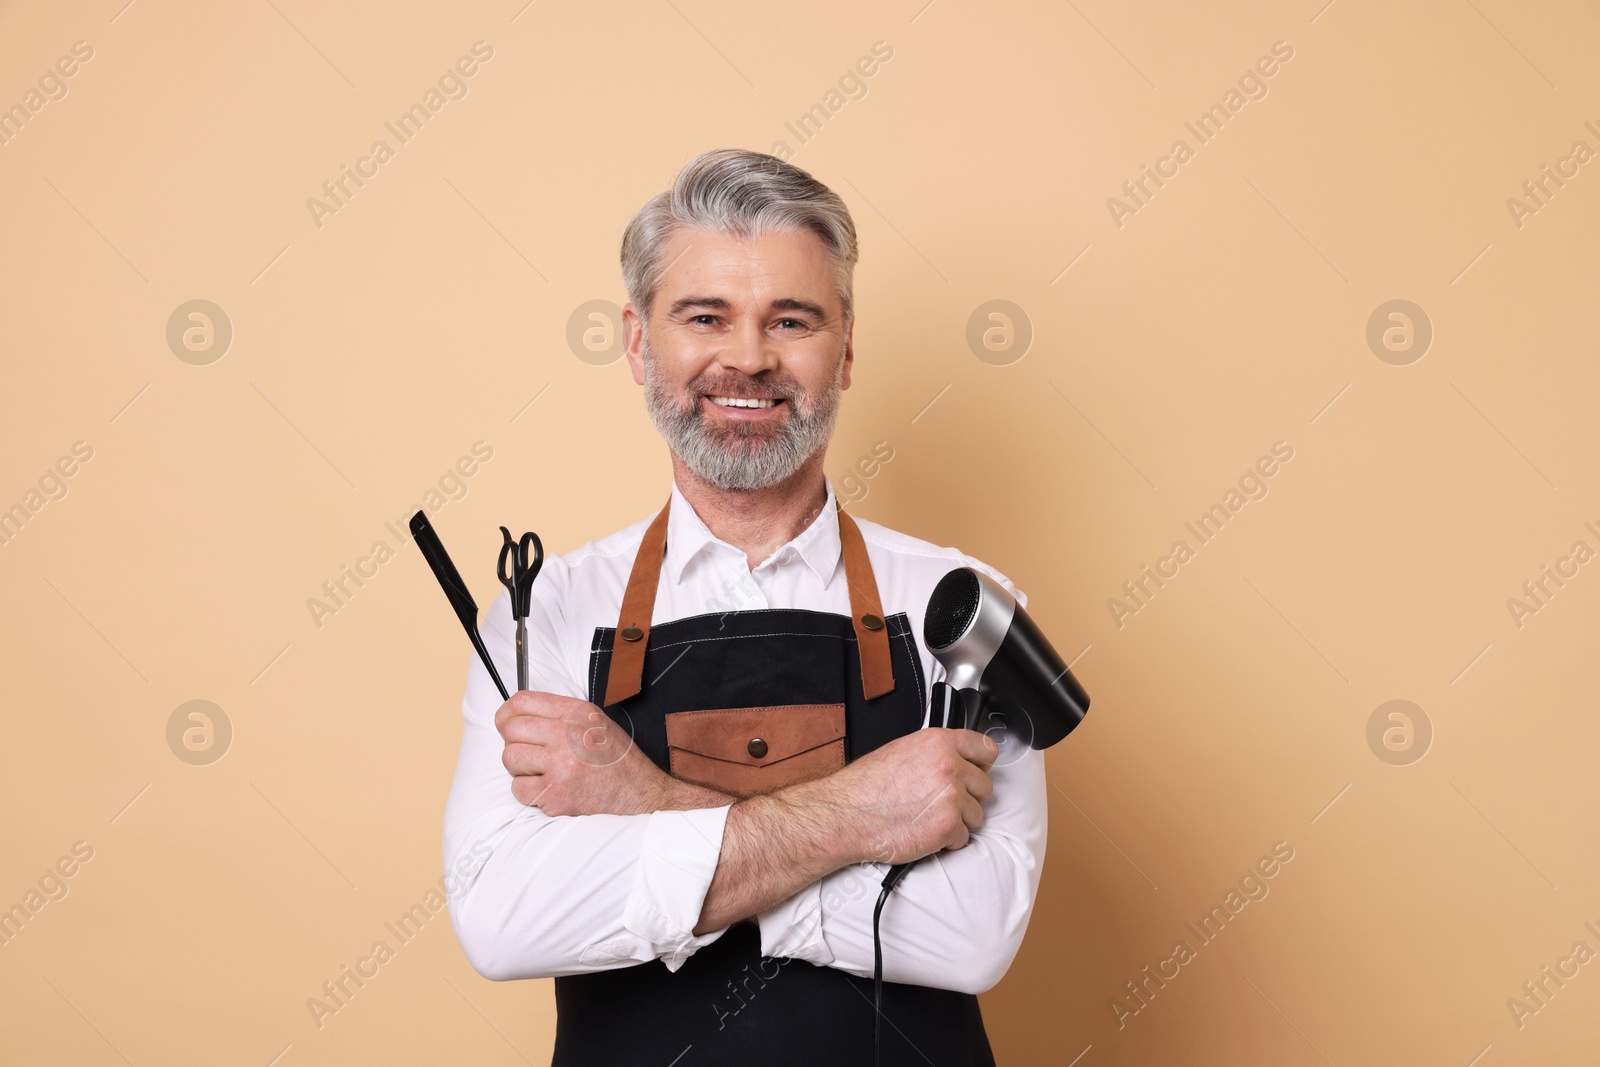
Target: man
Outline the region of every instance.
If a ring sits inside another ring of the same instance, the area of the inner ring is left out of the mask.
[[[802,170],[760,153],[724,149],[699,156],[629,224],[622,241],[627,361],[671,453],[674,486],[655,516],[545,562],[532,591],[530,689],[502,704],[481,664],[470,668],[463,708],[466,727],[444,827],[446,868],[476,872],[451,905],[452,923],[473,967],[493,980],[555,976],[558,1019],[554,1065],[865,1064],[873,1060],[873,909],[888,865],[929,856],[906,875],[882,911],[884,1064],[993,1064],[976,997],[1004,975],[1024,936],[1044,858],[1046,822],[1043,755],[1003,734],[928,728],[929,688],[945,672],[920,643],[924,610],[937,580],[959,565],[979,568],[1027,600],[985,563],[842,512],[822,465],[852,367],[854,228],[842,200]],[[485,640],[508,678],[514,657],[508,595],[490,608]]]

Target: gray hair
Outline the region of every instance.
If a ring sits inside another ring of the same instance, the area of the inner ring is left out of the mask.
[[[857,236],[848,208],[837,194],[803,170],[772,155],[741,149],[714,149],[694,158],[678,173],[670,189],[653,197],[628,224],[621,241],[621,265],[628,298],[646,321],[666,267],[660,260],[663,246],[678,227],[693,227],[748,239],[781,228],[805,228],[818,235],[829,252],[835,266],[835,285],[842,307],[842,323],[847,332],[853,317],[853,270],[858,259]]]

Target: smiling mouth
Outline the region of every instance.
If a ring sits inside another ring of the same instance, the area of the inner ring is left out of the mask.
[[[729,408],[771,408],[782,402],[781,398],[748,398],[721,396],[708,394],[705,398],[720,407]]]

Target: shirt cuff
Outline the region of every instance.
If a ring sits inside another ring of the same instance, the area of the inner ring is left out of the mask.
[[[727,927],[701,935],[694,934],[720,855],[722,838],[730,806],[687,810],[662,810],[649,814],[635,879],[623,913],[623,926],[650,944],[669,971],[676,971],[692,953],[720,937]]]
[[[823,881],[819,881],[802,889],[790,897],[757,915],[761,939],[761,954],[766,957],[784,957],[803,960],[819,966],[828,966],[834,958],[822,935],[822,893]]]

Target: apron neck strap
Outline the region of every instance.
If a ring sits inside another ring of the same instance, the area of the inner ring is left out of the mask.
[[[608,707],[641,692],[644,660],[666,543],[667,525],[671,496],[647,529],[633,562],[614,637],[604,702]],[[863,537],[854,519],[836,504],[836,511],[853,628],[857,639],[864,698],[870,700],[892,691],[895,687],[887,629],[874,574]]]

